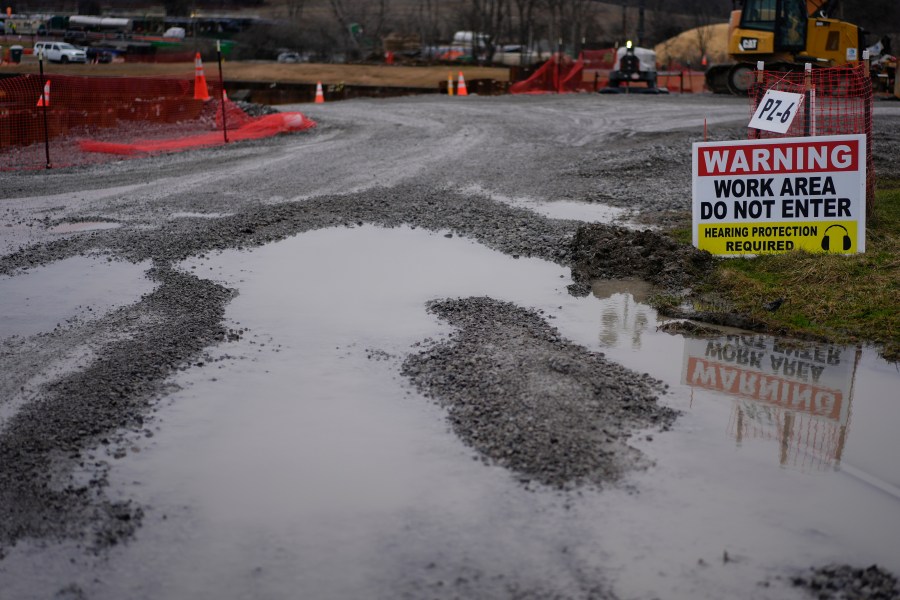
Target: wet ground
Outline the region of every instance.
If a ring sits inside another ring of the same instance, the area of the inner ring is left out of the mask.
[[[714,97],[632,99],[586,96],[567,98],[413,98],[304,107],[321,126],[310,134],[89,169],[10,175],[0,214],[4,226],[0,262],[0,506],[0,587],[17,598],[421,597],[548,598],[804,598],[812,581],[840,581],[839,594],[867,577],[826,565],[879,566],[873,576],[895,596],[889,572],[900,573],[900,472],[896,466],[898,405],[892,393],[900,374],[871,348],[816,346],[729,329],[701,338],[668,333],[647,301],[648,284],[622,277],[654,278],[630,261],[612,261],[607,277],[573,296],[574,238],[582,221],[622,224],[607,235],[648,244],[653,235],[636,231],[640,219],[689,209],[689,143],[700,138],[705,117],[714,136],[739,136],[748,109],[743,101]],[[900,106],[879,107],[884,157],[897,157]]]

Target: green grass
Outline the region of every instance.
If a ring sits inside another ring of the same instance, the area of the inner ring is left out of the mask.
[[[723,260],[718,265],[715,273],[705,287],[705,293],[718,295],[731,304],[735,311],[748,315],[767,324],[773,329],[825,338],[840,343],[867,341],[883,344],[885,356],[894,360],[900,358],[900,222],[900,180],[878,181],[874,214],[867,223],[866,253],[848,256],[801,252],[760,256],[755,258]],[[762,305],[777,298],[784,298],[784,304],[774,312],[766,310]]]

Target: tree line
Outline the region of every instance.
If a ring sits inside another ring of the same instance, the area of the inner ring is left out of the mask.
[[[326,53],[338,53],[350,58],[363,58],[383,52],[383,40],[389,36],[410,40],[410,47],[426,48],[449,43],[455,31],[478,32],[482,56],[490,57],[499,46],[508,44],[524,48],[554,51],[560,47],[575,55],[583,49],[606,48],[631,40],[640,45],[651,46],[688,28],[727,20],[732,4],[732,0],[623,0],[604,2],[593,0],[279,0],[270,0],[268,7],[280,18],[265,32],[247,32],[247,51],[255,52],[260,59],[284,49],[311,53],[321,60]]]

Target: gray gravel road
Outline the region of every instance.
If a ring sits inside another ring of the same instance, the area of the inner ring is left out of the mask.
[[[749,112],[746,101],[708,96],[622,97],[586,95],[569,97],[409,98],[297,106],[320,125],[312,132],[226,147],[76,169],[3,174],[4,199],[0,203],[0,274],[10,281],[36,267],[86,255],[106,255],[110,260],[145,264],[153,289],[134,302],[36,334],[0,338],[0,580],[4,555],[20,541],[74,541],[87,552],[109,552],[142,525],[143,508],[132,502],[111,500],[106,493],[108,463],[87,458],[93,450],[130,435],[154,435],[143,423],[168,393],[166,378],[201,360],[205,349],[250,333],[227,327],[222,315],[237,291],[174,268],[178,261],[224,250],[256,247],[304,232],[331,227],[408,225],[467,237],[511,256],[533,256],[571,267],[577,222],[543,217],[516,204],[573,201],[621,207],[628,219],[655,222],[690,209],[690,142],[701,139],[705,118],[713,140],[740,137]],[[561,488],[607,484],[643,461],[626,440],[635,429],[667,427],[677,415],[657,405],[660,384],[561,339],[540,313],[482,297],[435,303],[429,309],[460,330],[450,341],[404,358],[403,371],[411,385],[445,405],[455,433],[485,458],[514,472],[522,480]],[[888,164],[899,143],[900,110],[890,106],[879,121],[890,125],[878,134],[893,150],[878,160]],[[565,596],[597,597],[604,581],[585,581],[582,590]],[[509,597],[545,597],[545,593],[515,587]],[[46,366],[66,358],[69,368],[48,376]],[[81,597],[82,590],[60,586],[61,597]],[[625,263],[606,275],[634,276]],[[528,426],[540,421],[539,436]],[[109,223],[104,230],[88,224]]]

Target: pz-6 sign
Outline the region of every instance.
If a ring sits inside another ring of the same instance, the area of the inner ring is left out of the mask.
[[[803,101],[803,94],[779,91],[770,89],[765,94],[758,106],[748,126],[749,127],[783,134],[787,132]]]

